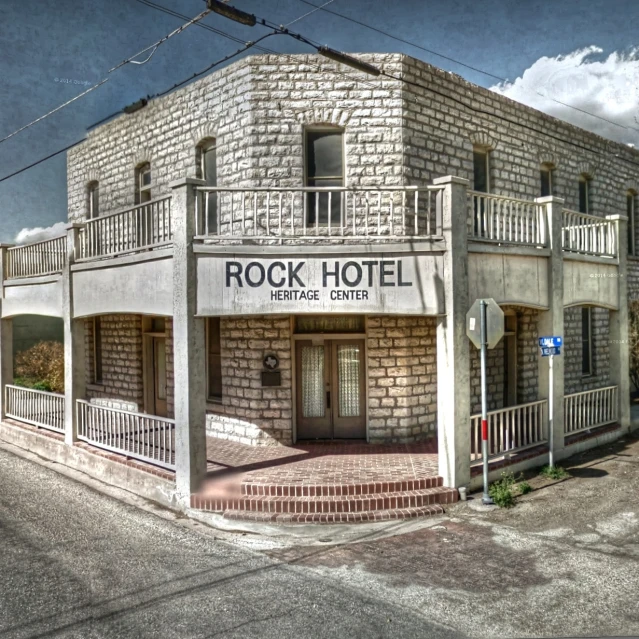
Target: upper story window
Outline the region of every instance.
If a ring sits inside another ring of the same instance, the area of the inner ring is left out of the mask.
[[[99,183],[96,181],[92,181],[88,186],[88,219],[94,219],[99,217]]]
[[[582,376],[589,376],[593,374],[593,350],[592,327],[592,307],[582,307]]]
[[[583,173],[579,179],[579,212],[587,214],[591,212],[591,178]]]
[[[490,193],[490,152],[486,149],[475,148],[473,151],[474,181],[473,189],[478,192]]]
[[[200,143],[196,148],[197,172],[198,177],[204,180],[206,186],[213,187],[217,187],[217,147],[216,140],[210,138]],[[205,234],[216,234],[218,222],[217,217],[217,201],[218,197],[216,192],[207,192],[204,199],[205,230]]]
[[[542,164],[540,170],[540,193],[542,197],[549,196],[553,195],[554,184],[553,182],[554,174],[553,176],[554,168],[551,164]]]
[[[148,162],[139,166],[136,170],[136,184],[135,203],[139,204],[147,202],[152,199],[151,192],[152,181],[151,166]]]
[[[317,187],[318,191],[309,193],[307,201],[307,224],[328,224],[328,212],[330,207],[331,214],[330,218],[331,224],[340,225],[342,212],[340,191],[319,191],[328,187],[344,187],[344,154],[343,131],[334,128],[330,129],[310,129],[305,132],[305,187]]]
[[[628,245],[628,254],[633,256],[636,255],[636,240],[635,219],[635,215],[637,194],[632,190],[627,192],[626,198],[627,210],[627,215],[628,219],[627,223]]]

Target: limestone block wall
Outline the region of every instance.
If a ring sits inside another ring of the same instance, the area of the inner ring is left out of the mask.
[[[530,308],[511,306],[503,309],[515,310],[517,320],[516,352],[517,356],[517,403],[521,404],[536,401],[538,397],[538,332],[537,328],[538,312]],[[496,410],[504,407],[505,369],[505,346],[503,337],[495,348],[488,351],[487,364],[487,374],[488,410]],[[480,353],[471,343],[470,353],[471,414],[477,414],[481,412],[481,376]]]
[[[93,384],[94,339],[92,318],[85,321],[87,398],[118,399],[133,402],[143,411],[143,396],[142,333],[141,317],[137,315],[102,315],[101,320],[102,367],[102,384]]]
[[[221,323],[222,370],[222,404],[210,405],[207,414],[207,432],[217,437],[249,444],[292,444],[292,384],[291,329],[289,316],[257,316],[253,317],[222,318]],[[262,387],[261,377],[264,356],[268,353],[274,353],[279,357],[282,387]]]
[[[604,387],[610,385],[610,350],[609,313],[608,309],[598,308],[592,308],[593,369],[593,375],[586,377],[582,377],[582,327],[581,318],[582,306],[565,309],[565,331],[564,366],[565,394],[569,394]]]
[[[436,319],[432,317],[398,317],[383,316],[367,318],[368,333],[367,339],[369,394],[369,436],[371,442],[410,442],[428,438],[436,434],[437,407],[436,331]]]

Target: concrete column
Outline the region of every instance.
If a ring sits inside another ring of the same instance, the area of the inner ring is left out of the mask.
[[[466,314],[469,308],[468,291],[468,241],[467,218],[468,213],[467,194],[468,180],[451,176],[434,179],[434,184],[445,188],[439,193],[444,243],[446,251],[442,259],[442,278],[435,284],[441,286],[444,300],[445,315],[437,317],[437,399],[438,421],[438,455],[439,473],[447,487],[458,487],[466,485],[470,480],[470,413],[469,340],[466,334]]]
[[[628,301],[627,278],[628,274],[627,263],[627,229],[628,217],[620,215],[611,215],[606,218],[616,223],[618,260],[618,311],[610,311],[609,329],[610,333],[610,372],[611,384],[618,386],[619,412],[618,411],[619,420],[622,430],[630,430],[631,426],[630,403],[630,386],[629,371],[630,367],[629,354],[630,345],[629,336]]]
[[[205,404],[206,398],[205,319],[196,317],[196,296],[197,268],[196,257],[193,251],[193,239],[195,232],[195,186],[203,185],[204,181],[191,178],[184,178],[170,185],[173,189],[171,207],[174,246],[173,265],[173,337],[174,359],[174,410],[176,426],[176,485],[178,499],[187,504],[191,494],[197,490],[206,472]]]
[[[73,285],[71,267],[74,261],[78,248],[79,230],[84,225],[73,223],[67,226],[67,253],[66,260],[62,275],[63,295],[63,323],[65,374],[65,444],[72,445],[77,439],[77,432],[76,405],[77,399],[84,399],[86,391],[85,319],[74,319],[73,300]]]
[[[549,309],[538,314],[538,336],[557,336],[564,337],[564,286],[562,236],[562,229],[564,200],[552,195],[535,199],[545,212],[544,217],[547,224],[547,246],[551,251],[548,263],[547,284]],[[548,412],[549,428],[552,420],[553,440],[553,450],[556,456],[564,447],[564,350],[561,356],[553,357],[553,393],[554,399],[552,412]],[[538,355],[538,399],[550,399],[549,358]]]
[[[7,250],[12,245],[4,244],[0,244],[0,422],[4,419],[6,414],[5,397],[5,385],[13,383],[13,346],[12,323],[12,319],[2,319],[2,309],[4,297],[4,281],[7,276]]]

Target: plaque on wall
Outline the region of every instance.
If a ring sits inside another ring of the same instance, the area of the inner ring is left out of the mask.
[[[262,371],[261,375],[262,381],[262,387],[277,387],[281,386],[281,371]]]

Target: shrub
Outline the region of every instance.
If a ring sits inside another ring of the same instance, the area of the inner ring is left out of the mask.
[[[557,480],[562,479],[568,477],[568,473],[560,466],[554,466],[552,467],[547,465],[542,468],[540,474],[545,477],[549,479]]]
[[[15,364],[16,384],[33,388],[37,390],[45,390],[60,393],[64,392],[64,347],[62,343],[51,341],[42,341],[27,350],[22,352],[17,355]]]
[[[532,487],[528,482],[524,481],[523,481],[518,484],[518,487],[520,494],[524,495],[529,493],[532,491]]]
[[[502,472],[502,478],[489,486],[489,495],[498,506],[504,508],[509,508],[513,506],[515,502],[513,491],[513,486],[516,481],[512,472]]]

